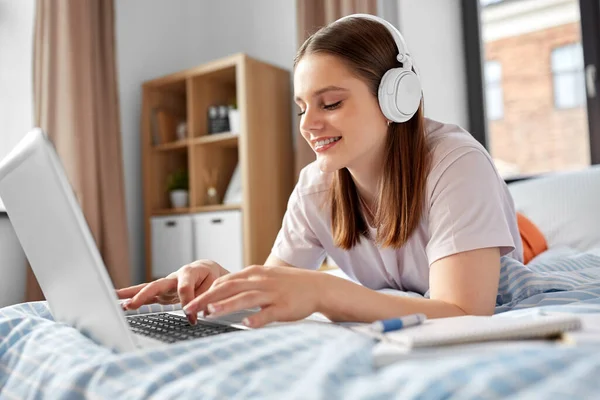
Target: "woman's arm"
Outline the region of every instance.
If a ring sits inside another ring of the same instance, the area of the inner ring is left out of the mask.
[[[267,259],[264,265],[266,266],[273,267],[279,266],[286,267],[294,267],[293,265],[286,262],[280,259],[272,254],[270,254]]]
[[[424,313],[430,318],[455,316],[469,314],[489,314],[493,313],[499,277],[500,257],[498,248],[488,248],[461,253],[438,260],[430,268],[430,287],[431,299],[418,299],[379,293],[350,281],[321,272],[294,268],[275,257],[269,257],[267,266],[252,266],[235,273],[224,275],[215,280],[211,288],[194,299],[183,309],[189,316],[206,309],[214,316],[261,306],[261,311],[249,317],[245,322],[248,326],[259,327],[274,321],[293,321],[303,319],[315,312],[320,312],[334,321],[350,321],[367,322],[419,312]]]
[[[430,271],[430,299],[413,298],[380,293],[341,278],[325,274],[319,278],[319,311],[334,321],[356,321],[367,322],[414,313],[424,313],[429,318],[450,317],[470,314],[477,315],[491,315],[494,311],[500,268],[500,256],[498,248],[486,248],[456,254],[439,260],[432,265]]]

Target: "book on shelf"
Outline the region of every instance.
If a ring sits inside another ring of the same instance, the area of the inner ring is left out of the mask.
[[[173,112],[164,108],[155,108],[151,115],[151,124],[153,145],[160,145],[176,141],[177,136],[176,134],[177,128],[180,118]]]

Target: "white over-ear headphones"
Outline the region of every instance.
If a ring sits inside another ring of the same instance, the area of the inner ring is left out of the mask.
[[[402,63],[402,67],[394,68],[387,71],[381,79],[378,91],[378,100],[381,109],[386,118],[394,122],[400,123],[410,120],[417,111],[421,102],[422,92],[421,84],[418,75],[412,70],[413,66],[412,60],[404,40],[401,34],[392,24],[385,20],[376,16],[368,14],[353,14],[340,18],[339,21],[349,18],[358,17],[372,20],[380,23],[385,26],[392,36],[396,44],[398,51],[397,60]]]

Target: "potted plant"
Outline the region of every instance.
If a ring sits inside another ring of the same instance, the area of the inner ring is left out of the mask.
[[[188,191],[189,185],[188,173],[187,170],[177,170],[169,175],[167,181],[167,189],[169,193],[170,197],[171,204],[173,208],[183,208],[188,206],[189,202],[189,195]]]

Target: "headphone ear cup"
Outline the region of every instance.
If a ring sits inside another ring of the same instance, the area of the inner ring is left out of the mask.
[[[421,87],[419,78],[414,72],[401,68],[394,68],[387,71],[382,78],[379,86],[378,97],[380,107],[383,113],[389,120],[399,123],[405,122],[411,119],[417,111],[421,101]]]

